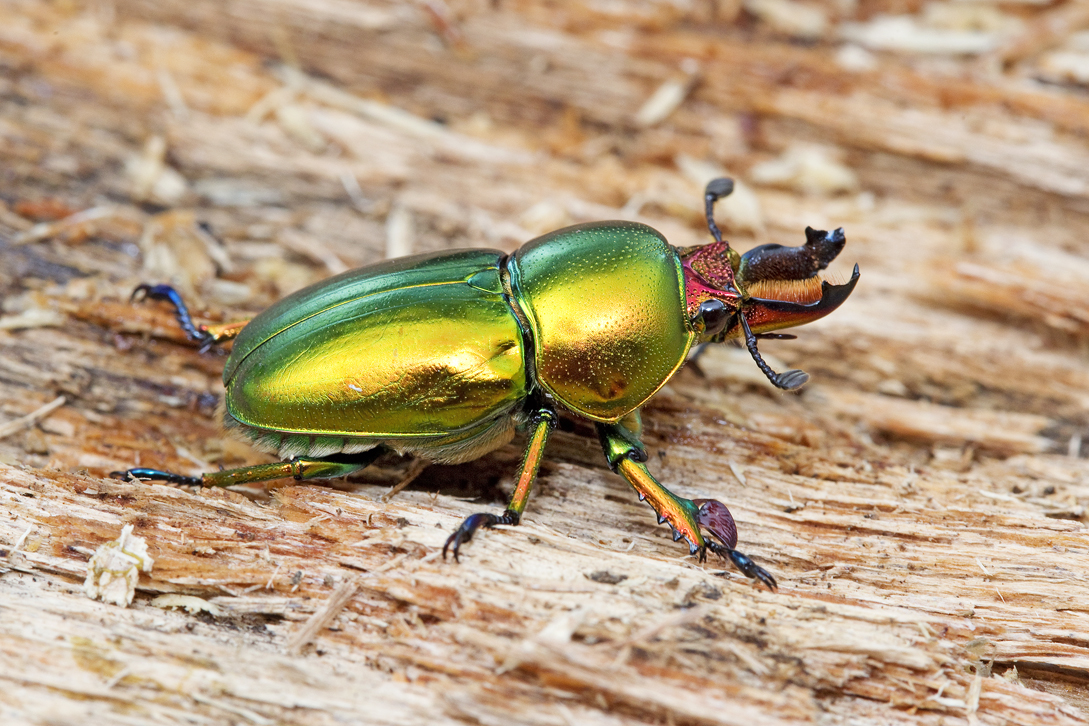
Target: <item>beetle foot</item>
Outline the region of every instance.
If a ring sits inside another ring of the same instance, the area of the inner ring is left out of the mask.
[[[459,550],[462,543],[470,541],[477,530],[481,528],[491,528],[497,524],[510,525],[517,525],[521,516],[515,511],[507,509],[502,516],[489,513],[479,513],[473,514],[466,518],[454,533],[445,542],[443,548],[443,558],[446,559],[448,551],[451,547],[455,561],[459,562]]]
[[[759,580],[773,592],[777,591],[777,584],[775,578],[766,570],[755,563],[746,555],[736,550],[721,545],[708,539],[707,547],[714,553],[724,558],[728,558],[743,574],[750,578]]]
[[[174,308],[177,322],[190,340],[201,343],[201,352],[205,352],[216,342],[215,336],[210,333],[205,326],[198,326],[194,324],[187,307],[179,293],[171,286],[162,284],[158,285],[140,284],[134,290],[130,298],[133,302],[144,299],[149,299],[169,302]]]
[[[721,557],[730,559],[737,568],[749,578],[758,579],[773,591],[777,590],[777,584],[773,576],[764,569],[756,564],[747,556],[734,549],[737,543],[736,525],[727,507],[717,500],[705,499],[692,500],[699,508],[697,515],[697,522],[723,543],[721,545],[708,537],[706,547]],[[701,552],[700,562],[705,560],[705,551]]]
[[[159,470],[147,468],[133,468],[123,471],[114,471],[109,474],[111,478],[127,481],[163,481],[176,484],[184,485],[203,486],[202,478],[176,474]]]

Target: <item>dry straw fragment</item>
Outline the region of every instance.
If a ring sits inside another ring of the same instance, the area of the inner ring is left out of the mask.
[[[0,440],[33,425],[40,420],[47,416],[66,402],[65,396],[58,396],[58,397],[28,414],[4,425],[0,427]]]
[[[352,578],[342,583],[332,594],[323,606],[314,613],[306,622],[289,640],[287,644],[287,652],[297,655],[329,625],[357,592],[360,586],[356,579]]]

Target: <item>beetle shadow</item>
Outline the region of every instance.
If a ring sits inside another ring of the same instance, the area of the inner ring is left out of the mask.
[[[516,440],[478,459],[461,464],[428,464],[404,490],[422,492],[445,497],[450,497],[472,501],[482,505],[505,505],[509,496],[508,488],[512,478],[516,476],[521,454],[520,441]],[[382,481],[372,483],[385,489],[384,493],[389,492],[407,475],[418,460],[412,457],[394,455],[390,458],[379,460],[374,468],[381,471]]]
[[[518,434],[507,444],[474,460],[460,464],[430,464],[400,491],[424,492],[437,497],[449,497],[470,501],[482,506],[505,506],[518,477],[527,440],[524,434]],[[561,412],[557,427],[550,440],[545,460],[542,464],[542,474],[549,469],[549,463],[560,461],[592,468],[607,468],[593,424]],[[421,460],[391,452],[377,459],[373,465],[344,479],[325,480],[323,484],[342,491],[365,490],[368,495],[382,497],[390,494]],[[536,489],[540,495],[540,480]]]

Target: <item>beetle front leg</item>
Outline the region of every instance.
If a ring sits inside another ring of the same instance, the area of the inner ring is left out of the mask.
[[[556,413],[549,408],[543,407],[535,412],[531,419],[534,425],[534,429],[524,454],[520,477],[504,515],[497,515],[489,513],[477,513],[469,516],[445,542],[443,548],[444,560],[451,547],[455,561],[459,561],[459,549],[462,543],[469,541],[479,528],[490,528],[498,524],[509,525],[517,525],[527,504],[532,487],[535,482],[548,438],[556,423]]]
[[[722,545],[710,538],[706,540],[707,548],[724,559],[728,559],[747,577],[759,580],[773,591],[777,590],[777,583],[772,575],[754,562],[746,555],[736,550],[737,538],[736,526],[732,516],[727,507],[717,500],[705,499],[697,499],[692,502],[698,506],[697,521],[700,526],[710,532],[712,536],[720,540]]]
[[[641,501],[648,501],[658,516],[658,523],[668,522],[672,527],[674,542],[684,537],[689,544],[691,555],[702,554],[706,545],[698,524],[698,507],[693,501],[675,495],[657,481],[645,466],[647,455],[641,443],[631,431],[619,424],[599,424],[597,428],[604,452],[611,468],[622,475],[636,491]]]
[[[707,545],[710,550],[725,559],[729,559],[743,574],[752,579],[757,579],[774,592],[777,591],[777,583],[774,577],[766,570],[754,562],[746,555],[735,550],[718,544],[708,539]]]

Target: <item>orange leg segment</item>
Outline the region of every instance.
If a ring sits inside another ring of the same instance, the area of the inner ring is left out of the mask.
[[[555,426],[556,414],[549,408],[543,406],[533,413],[531,421],[534,427],[524,455],[520,476],[507,509],[502,516],[489,513],[476,513],[465,519],[459,527],[446,541],[443,547],[444,558],[451,547],[456,561],[461,544],[470,540],[475,532],[481,528],[490,528],[497,524],[517,525],[527,504],[530,493],[537,476],[545,447],[551,432]]]

